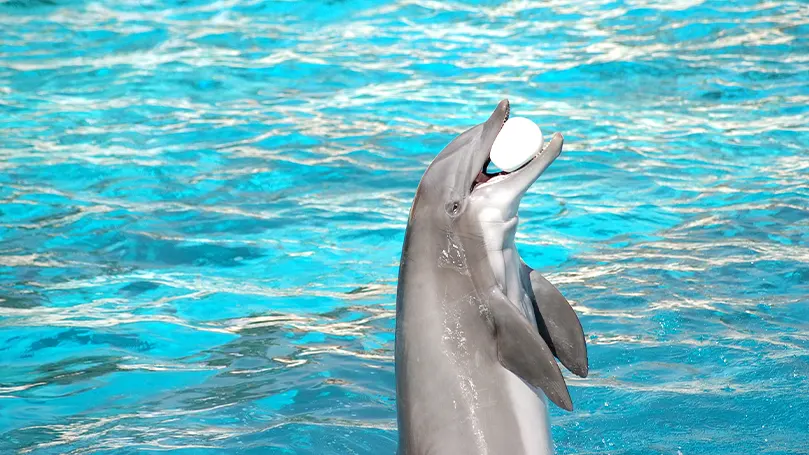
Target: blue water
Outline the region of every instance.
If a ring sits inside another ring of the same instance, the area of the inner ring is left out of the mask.
[[[0,454],[131,454],[163,451],[186,454],[392,454],[396,446],[393,337],[397,265],[409,207],[422,172],[438,151],[459,132],[486,118],[501,98],[509,97],[513,113],[566,136],[565,151],[522,201],[518,248],[527,262],[547,275],[575,305],[588,337],[591,375],[586,380],[567,375],[576,410],[572,414],[550,407],[558,454],[809,454],[809,4],[802,1],[485,1],[216,1],[6,0],[0,11]]]

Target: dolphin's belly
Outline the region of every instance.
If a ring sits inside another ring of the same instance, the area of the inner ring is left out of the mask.
[[[400,455],[450,455],[457,454],[480,455],[547,455],[552,453],[546,404],[530,387],[500,364],[490,332],[479,315],[456,302],[452,305],[432,307],[429,316],[410,321],[403,320],[403,325],[414,324],[419,330],[409,331],[408,336],[397,339],[398,347],[397,396],[399,409]]]

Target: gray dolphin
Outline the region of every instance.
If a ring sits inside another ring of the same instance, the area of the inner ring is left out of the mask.
[[[509,115],[509,102],[503,99],[487,121],[464,132],[444,148],[427,169],[420,182],[411,209],[401,257],[397,295],[395,353],[399,455],[498,455],[549,454],[553,452],[545,396],[565,410],[572,410],[572,402],[555,357],[573,373],[585,378],[589,369],[583,330],[573,309],[555,287],[521,260],[514,242],[519,201],[531,185],[561,153],[563,138],[558,132],[538,155],[518,170],[493,175],[486,172],[491,146]]]

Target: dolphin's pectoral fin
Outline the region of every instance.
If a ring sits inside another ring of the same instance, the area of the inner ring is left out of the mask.
[[[574,408],[562,374],[550,349],[533,326],[517,309],[517,308],[496,286],[489,297],[489,308],[493,321],[499,359],[503,366],[529,384],[542,390],[548,398],[561,408],[570,411]]]
[[[588,373],[588,362],[586,342],[581,324],[575,312],[566,299],[557,289],[554,285],[537,272],[523,263],[523,276],[530,280],[523,280],[526,284],[530,281],[531,289],[526,289],[532,301],[539,331],[553,353],[568,370],[581,377],[586,377]]]

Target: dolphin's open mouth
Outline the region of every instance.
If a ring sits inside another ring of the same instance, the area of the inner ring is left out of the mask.
[[[491,163],[491,158],[488,156],[482,167],[474,181],[471,189],[473,190],[480,185],[492,181],[498,181],[503,179],[507,176],[518,172],[529,165],[539,156],[544,152],[548,145],[545,145],[531,159],[518,168],[512,171],[501,171],[494,173],[488,172],[488,168]],[[501,130],[509,118],[510,112],[510,104],[507,108],[505,117],[501,126]],[[490,149],[488,153],[492,153]]]

